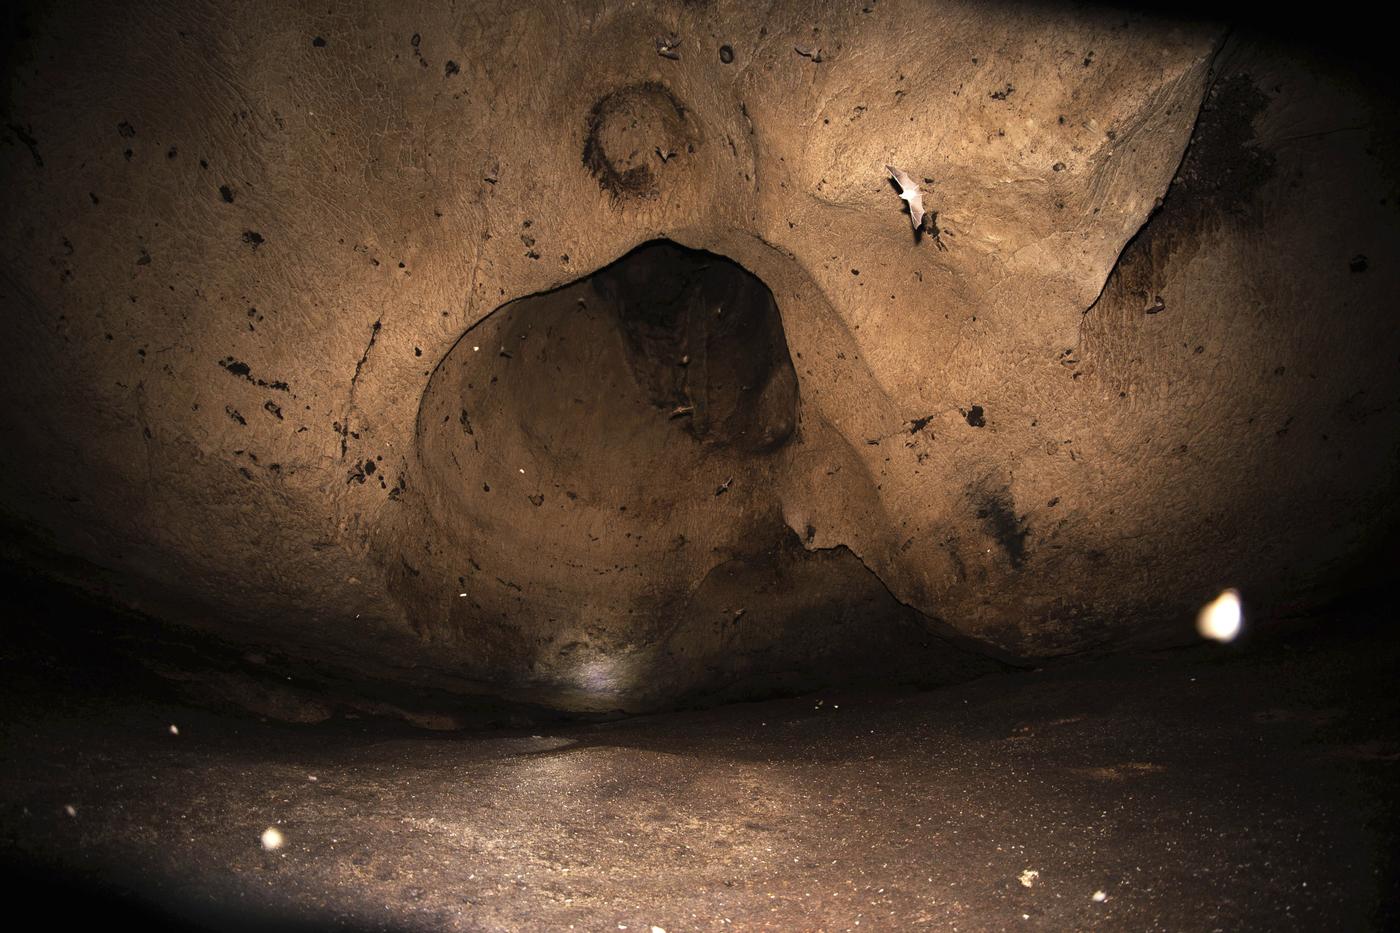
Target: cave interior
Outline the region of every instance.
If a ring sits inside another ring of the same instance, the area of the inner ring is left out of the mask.
[[[1392,588],[1400,558],[1400,96],[1383,35],[1347,16],[1180,2],[700,0],[345,4],[25,0],[5,12],[0,168],[0,380],[0,593],[0,862],[11,907],[54,928],[445,930],[1380,930],[1400,926],[1400,643]]]

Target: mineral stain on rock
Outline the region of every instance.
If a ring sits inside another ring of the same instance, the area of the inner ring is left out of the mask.
[[[219,365],[232,375],[242,378],[251,383],[260,387],[286,392],[290,391],[288,383],[280,380],[267,380],[252,377],[249,365],[232,357],[226,357],[219,361]]]
[[[1247,217],[1258,191],[1275,175],[1276,156],[1269,150],[1256,144],[1254,122],[1268,108],[1269,99],[1248,74],[1236,73],[1219,81],[1208,93],[1178,171],[1161,205],[1122,251],[1098,300],[1084,313],[1091,314],[1098,308],[1151,309],[1150,314],[1165,309],[1155,305],[1162,286],[1161,270],[1170,263],[1184,263],[1195,255],[1209,230]],[[1098,328],[1118,330],[1126,325],[1126,315],[1120,320],[1098,322]]]
[[[659,193],[657,177],[650,162],[653,153],[693,153],[698,140],[686,108],[666,86],[655,80],[626,86],[599,99],[592,107],[586,120],[586,137],[581,162],[614,201],[632,198],[654,199]]]
[[[1014,510],[1014,504],[1008,490],[984,493],[977,511],[978,518],[982,520],[985,529],[1003,549],[1013,569],[1020,569],[1026,560],[1026,542],[1029,532],[1024,517],[1018,517]]]

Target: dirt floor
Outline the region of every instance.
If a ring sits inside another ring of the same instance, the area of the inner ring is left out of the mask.
[[[191,928],[590,930],[1118,929],[1223,930],[1380,928],[1400,918],[1393,889],[1400,759],[1393,680],[1400,642],[1377,633],[1373,614],[1350,611],[1325,620],[1281,622],[1236,645],[1087,660],[991,676],[940,690],[830,693],[610,722],[471,732],[427,732],[393,721],[336,719],[316,725],[289,725],[182,705],[162,682],[90,639],[44,636],[31,624],[5,633],[0,828],[9,904],[58,921],[125,918]],[[268,827],[280,831],[283,845],[268,851],[261,842]]]

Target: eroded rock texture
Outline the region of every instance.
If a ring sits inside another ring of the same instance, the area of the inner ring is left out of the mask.
[[[4,102],[2,242],[5,515],[36,549],[84,561],[75,575],[125,604],[187,627],[361,675],[580,710],[643,709],[696,697],[743,696],[851,677],[946,680],[1003,660],[1182,638],[1198,603],[1231,584],[1264,605],[1309,596],[1395,524],[1397,381],[1394,116],[1382,95],[1318,60],[1221,29],[1103,8],[907,3],[716,3],[340,4],[140,3],[118,12],[88,4],[31,12],[11,54]],[[931,225],[914,237],[884,165],[922,180]]]

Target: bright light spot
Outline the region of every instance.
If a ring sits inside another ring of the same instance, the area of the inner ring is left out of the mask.
[[[1238,634],[1242,625],[1242,611],[1238,590],[1226,589],[1214,600],[1201,609],[1197,621],[1197,629],[1201,637],[1221,642],[1231,642]]]
[[[266,851],[273,851],[281,847],[284,843],[284,836],[276,827],[269,827],[263,831],[261,838],[261,844]]]
[[[480,348],[479,346],[473,346],[473,351],[475,352],[479,352]]]
[[[1021,872],[1019,876],[1019,880],[1021,885],[1028,888],[1032,887],[1039,878],[1040,873],[1036,870],[1027,869]]]
[[[1094,891],[1091,900],[1097,903],[1101,903],[1106,901],[1108,895],[1103,890]]]
[[[66,814],[70,817],[76,817],[76,809],[73,805],[69,804],[70,805],[65,805],[64,810]]]
[[[177,736],[179,735],[179,730],[178,726],[174,724],[169,724],[169,730],[170,734]]]
[[[649,933],[666,933],[665,929],[658,926],[652,925]]]
[[[604,695],[616,694],[629,685],[631,668],[623,659],[614,657],[594,658],[577,666],[571,673],[570,679],[576,687],[593,694]]]
[[[524,474],[526,472],[524,468],[519,468],[519,472],[522,474]]]
[[[465,592],[460,592],[458,597],[464,598],[468,596],[469,595]]]

